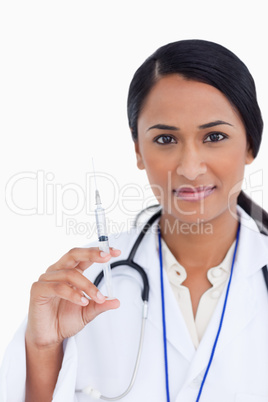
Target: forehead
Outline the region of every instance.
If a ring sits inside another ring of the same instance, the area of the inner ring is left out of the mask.
[[[210,85],[196,81],[186,79],[176,74],[163,77],[154,85],[147,97],[139,117],[138,124],[146,120],[153,120],[158,119],[159,121],[165,119],[161,123],[175,121],[186,121],[190,119],[192,123],[199,125],[207,122],[208,119],[219,120],[228,119],[237,124],[242,122],[237,111],[225,96],[225,95],[216,88]]]

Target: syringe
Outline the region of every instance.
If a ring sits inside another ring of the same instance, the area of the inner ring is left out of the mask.
[[[109,254],[110,253],[108,237],[106,225],[105,211],[102,206],[99,192],[96,188],[95,194],[97,206],[95,210],[96,223],[99,243],[99,249],[104,252]],[[110,263],[104,263],[104,269],[103,269],[106,288],[108,298],[113,298],[112,283],[112,279]]]

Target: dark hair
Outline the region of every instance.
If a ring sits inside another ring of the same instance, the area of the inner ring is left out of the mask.
[[[234,53],[222,46],[213,42],[201,40],[182,40],[165,45],[156,50],[138,69],[134,75],[129,88],[127,106],[129,125],[131,129],[133,141],[137,141],[138,137],[137,124],[138,118],[147,97],[150,91],[155,84],[161,77],[172,74],[179,74],[187,79],[202,82],[210,85],[221,91],[240,114],[246,130],[247,140],[255,159],[257,155],[261,144],[263,127],[263,123],[260,109],[258,105],[255,84],[253,79],[247,67]],[[255,219],[261,231],[268,232],[268,214],[256,204],[241,191],[238,200],[238,204]]]

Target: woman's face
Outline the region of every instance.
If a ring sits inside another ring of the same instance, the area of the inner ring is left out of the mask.
[[[223,94],[215,88],[206,84],[185,79],[181,76],[173,74],[162,78],[154,85],[147,98],[138,120],[138,142],[135,144],[138,168],[146,170],[154,194],[166,213],[184,222],[208,221],[230,210],[234,211],[243,180],[245,164],[251,163],[253,159],[251,152],[248,148],[245,129],[242,121],[238,113]]]

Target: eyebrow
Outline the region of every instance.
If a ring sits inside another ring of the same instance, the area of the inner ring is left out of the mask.
[[[221,120],[217,120],[215,121],[201,125],[197,128],[202,129],[204,129],[213,127],[219,125],[228,125],[233,127],[233,125],[227,122]]]
[[[152,129],[168,130],[174,130],[172,131],[178,130],[180,129],[174,126],[171,126],[163,124],[157,124],[153,126],[152,126],[146,130],[148,131]]]
[[[221,120],[218,120],[211,122],[198,126],[199,129],[205,129],[213,127],[219,125],[226,125],[233,126],[233,125],[227,122]],[[168,130],[175,131],[179,130],[179,128],[174,126],[170,126],[165,124],[157,124],[148,128],[147,131],[151,130],[152,129]]]

